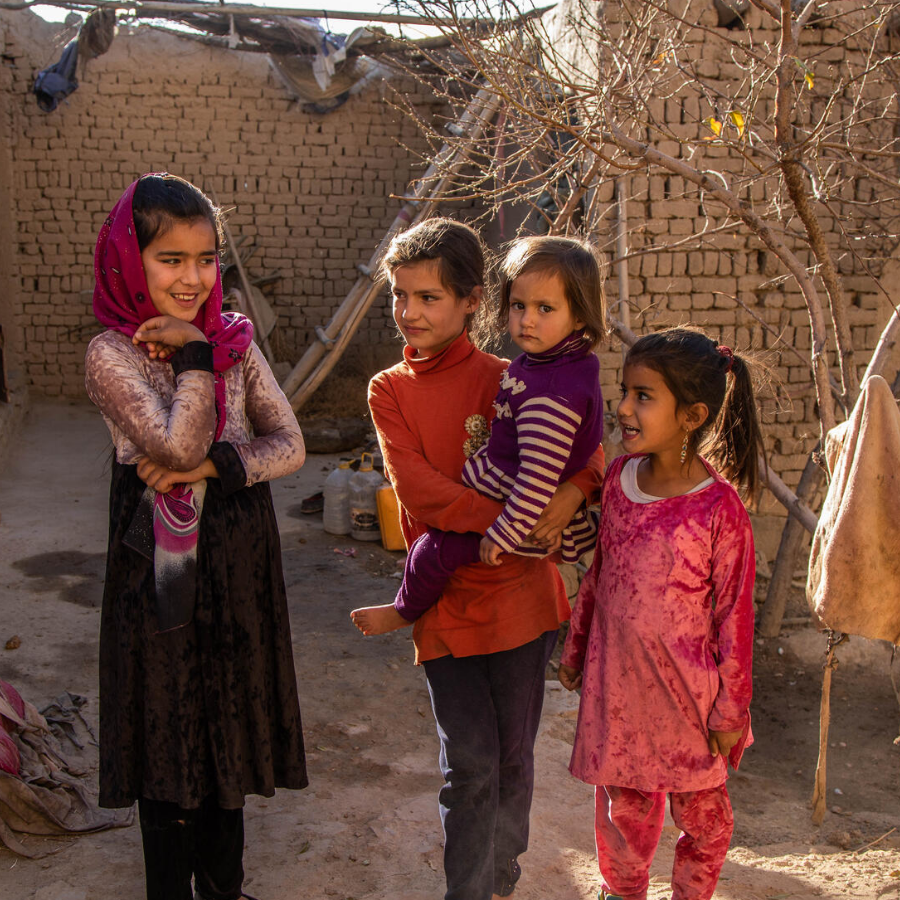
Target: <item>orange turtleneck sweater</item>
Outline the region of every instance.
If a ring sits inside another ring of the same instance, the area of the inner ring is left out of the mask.
[[[385,472],[395,488],[401,508],[401,527],[408,546],[429,527],[447,531],[484,533],[502,511],[502,505],[461,484],[467,418],[477,414],[490,421],[499,380],[507,362],[475,348],[464,333],[447,348],[432,358],[419,360],[408,346],[404,348],[404,360],[371,379],[368,399],[385,462]],[[555,628],[571,613],[556,567],[550,560],[506,555],[499,567],[476,564],[458,569],[439,601],[416,622],[413,633],[417,663],[447,655],[464,656],[496,652],[520,646]],[[590,467],[571,480],[590,498],[602,482],[603,456],[600,448]]]

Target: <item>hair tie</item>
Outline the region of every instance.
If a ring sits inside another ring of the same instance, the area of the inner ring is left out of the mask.
[[[723,357],[727,359],[726,373],[731,372],[734,361],[734,353],[730,347],[724,345],[720,345],[716,347],[717,352]]]

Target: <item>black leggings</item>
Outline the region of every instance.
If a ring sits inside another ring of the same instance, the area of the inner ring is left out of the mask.
[[[244,836],[242,809],[221,809],[213,797],[207,797],[198,809],[185,810],[172,803],[141,798],[138,803],[145,864],[147,900],[192,900],[191,880],[193,875],[197,892],[206,900],[237,900],[241,897],[244,873],[242,863]]]

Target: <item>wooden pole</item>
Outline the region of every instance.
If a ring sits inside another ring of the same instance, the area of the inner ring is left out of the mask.
[[[895,308],[884,329],[862,379],[863,384],[870,376],[880,374],[889,357],[890,352],[897,340],[897,335],[900,330],[900,310]]]
[[[358,12],[309,8],[268,7],[251,4],[208,3],[200,2],[172,2],[165,0],[101,0],[94,2],[71,0],[15,0],[0,3],[0,8],[13,10],[24,9],[40,4],[70,9],[92,8],[127,9],[135,12],[178,13],[248,16],[261,19],[270,19],[274,17],[344,20],[427,26],[492,25],[495,21],[487,19],[469,18],[456,20],[444,18],[387,13]],[[539,10],[529,11],[528,17],[534,17],[548,10],[548,6]]]
[[[247,305],[250,315],[259,338],[259,343],[270,365],[275,362],[268,336],[263,334],[260,312],[257,308],[252,287],[247,276],[229,228],[223,217],[222,226],[228,248],[234,260],[244,292],[244,301]],[[214,200],[218,206],[218,200],[214,197]]]
[[[796,518],[808,532],[813,533],[818,523],[818,517],[801,498],[796,495],[770,467],[765,465],[764,461],[760,458],[760,470],[766,485],[779,502],[785,507],[790,515]]]
[[[497,21],[491,18],[466,17],[454,18],[410,15],[398,13],[383,13],[310,8],[270,7],[246,3],[176,2],[169,0],[88,0],[1,0],[0,9],[21,10],[40,5],[83,11],[97,9],[127,9],[134,15],[153,17],[152,13],[246,16],[266,20],[274,17],[343,20],[451,28],[468,27],[496,27]],[[526,11],[508,22],[510,26],[541,16],[554,7],[550,5]]]
[[[830,694],[832,675],[838,664],[835,652],[838,645],[849,638],[846,634],[838,634],[829,630],[820,706],[819,751],[812,802],[813,811],[812,820],[815,825],[821,825],[827,810],[826,777],[828,738],[830,722]]]

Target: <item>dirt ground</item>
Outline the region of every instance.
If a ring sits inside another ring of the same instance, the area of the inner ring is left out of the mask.
[[[261,900],[437,900],[442,896],[441,839],[437,809],[437,740],[422,674],[413,664],[408,632],[366,640],[349,625],[348,611],[363,602],[389,602],[396,588],[401,555],[324,534],[320,516],[300,516],[299,501],[319,489],[335,458],[313,455],[302,471],[273,485],[281,528],[298,678],[312,785],[305,791],[247,800],[246,890]],[[900,785],[898,781],[898,707],[890,682],[887,649],[856,639],[844,650],[834,683],[829,778],[830,811],[819,829],[810,823],[808,804],[816,760],[822,637],[805,627],[757,644],[754,709],[755,744],[730,782],[736,820],[735,836],[715,898],[722,900],[841,898],[900,900]],[[87,719],[97,724],[97,640],[105,547],[109,441],[100,417],[87,405],[41,402],[33,407],[0,472],[0,674],[39,707],[66,690],[87,696]],[[578,701],[550,680],[537,752],[537,778],[530,844],[516,900],[593,900],[599,884],[592,844],[592,792],[566,771]],[[0,899],[9,900],[118,900],[143,897],[139,832],[133,827],[65,840],[30,839],[30,844],[57,852],[32,862],[0,848]],[[653,867],[651,900],[670,897],[668,883],[676,832],[669,822]],[[13,634],[22,640],[18,650],[2,649]],[[355,548],[355,558],[333,552]]]

